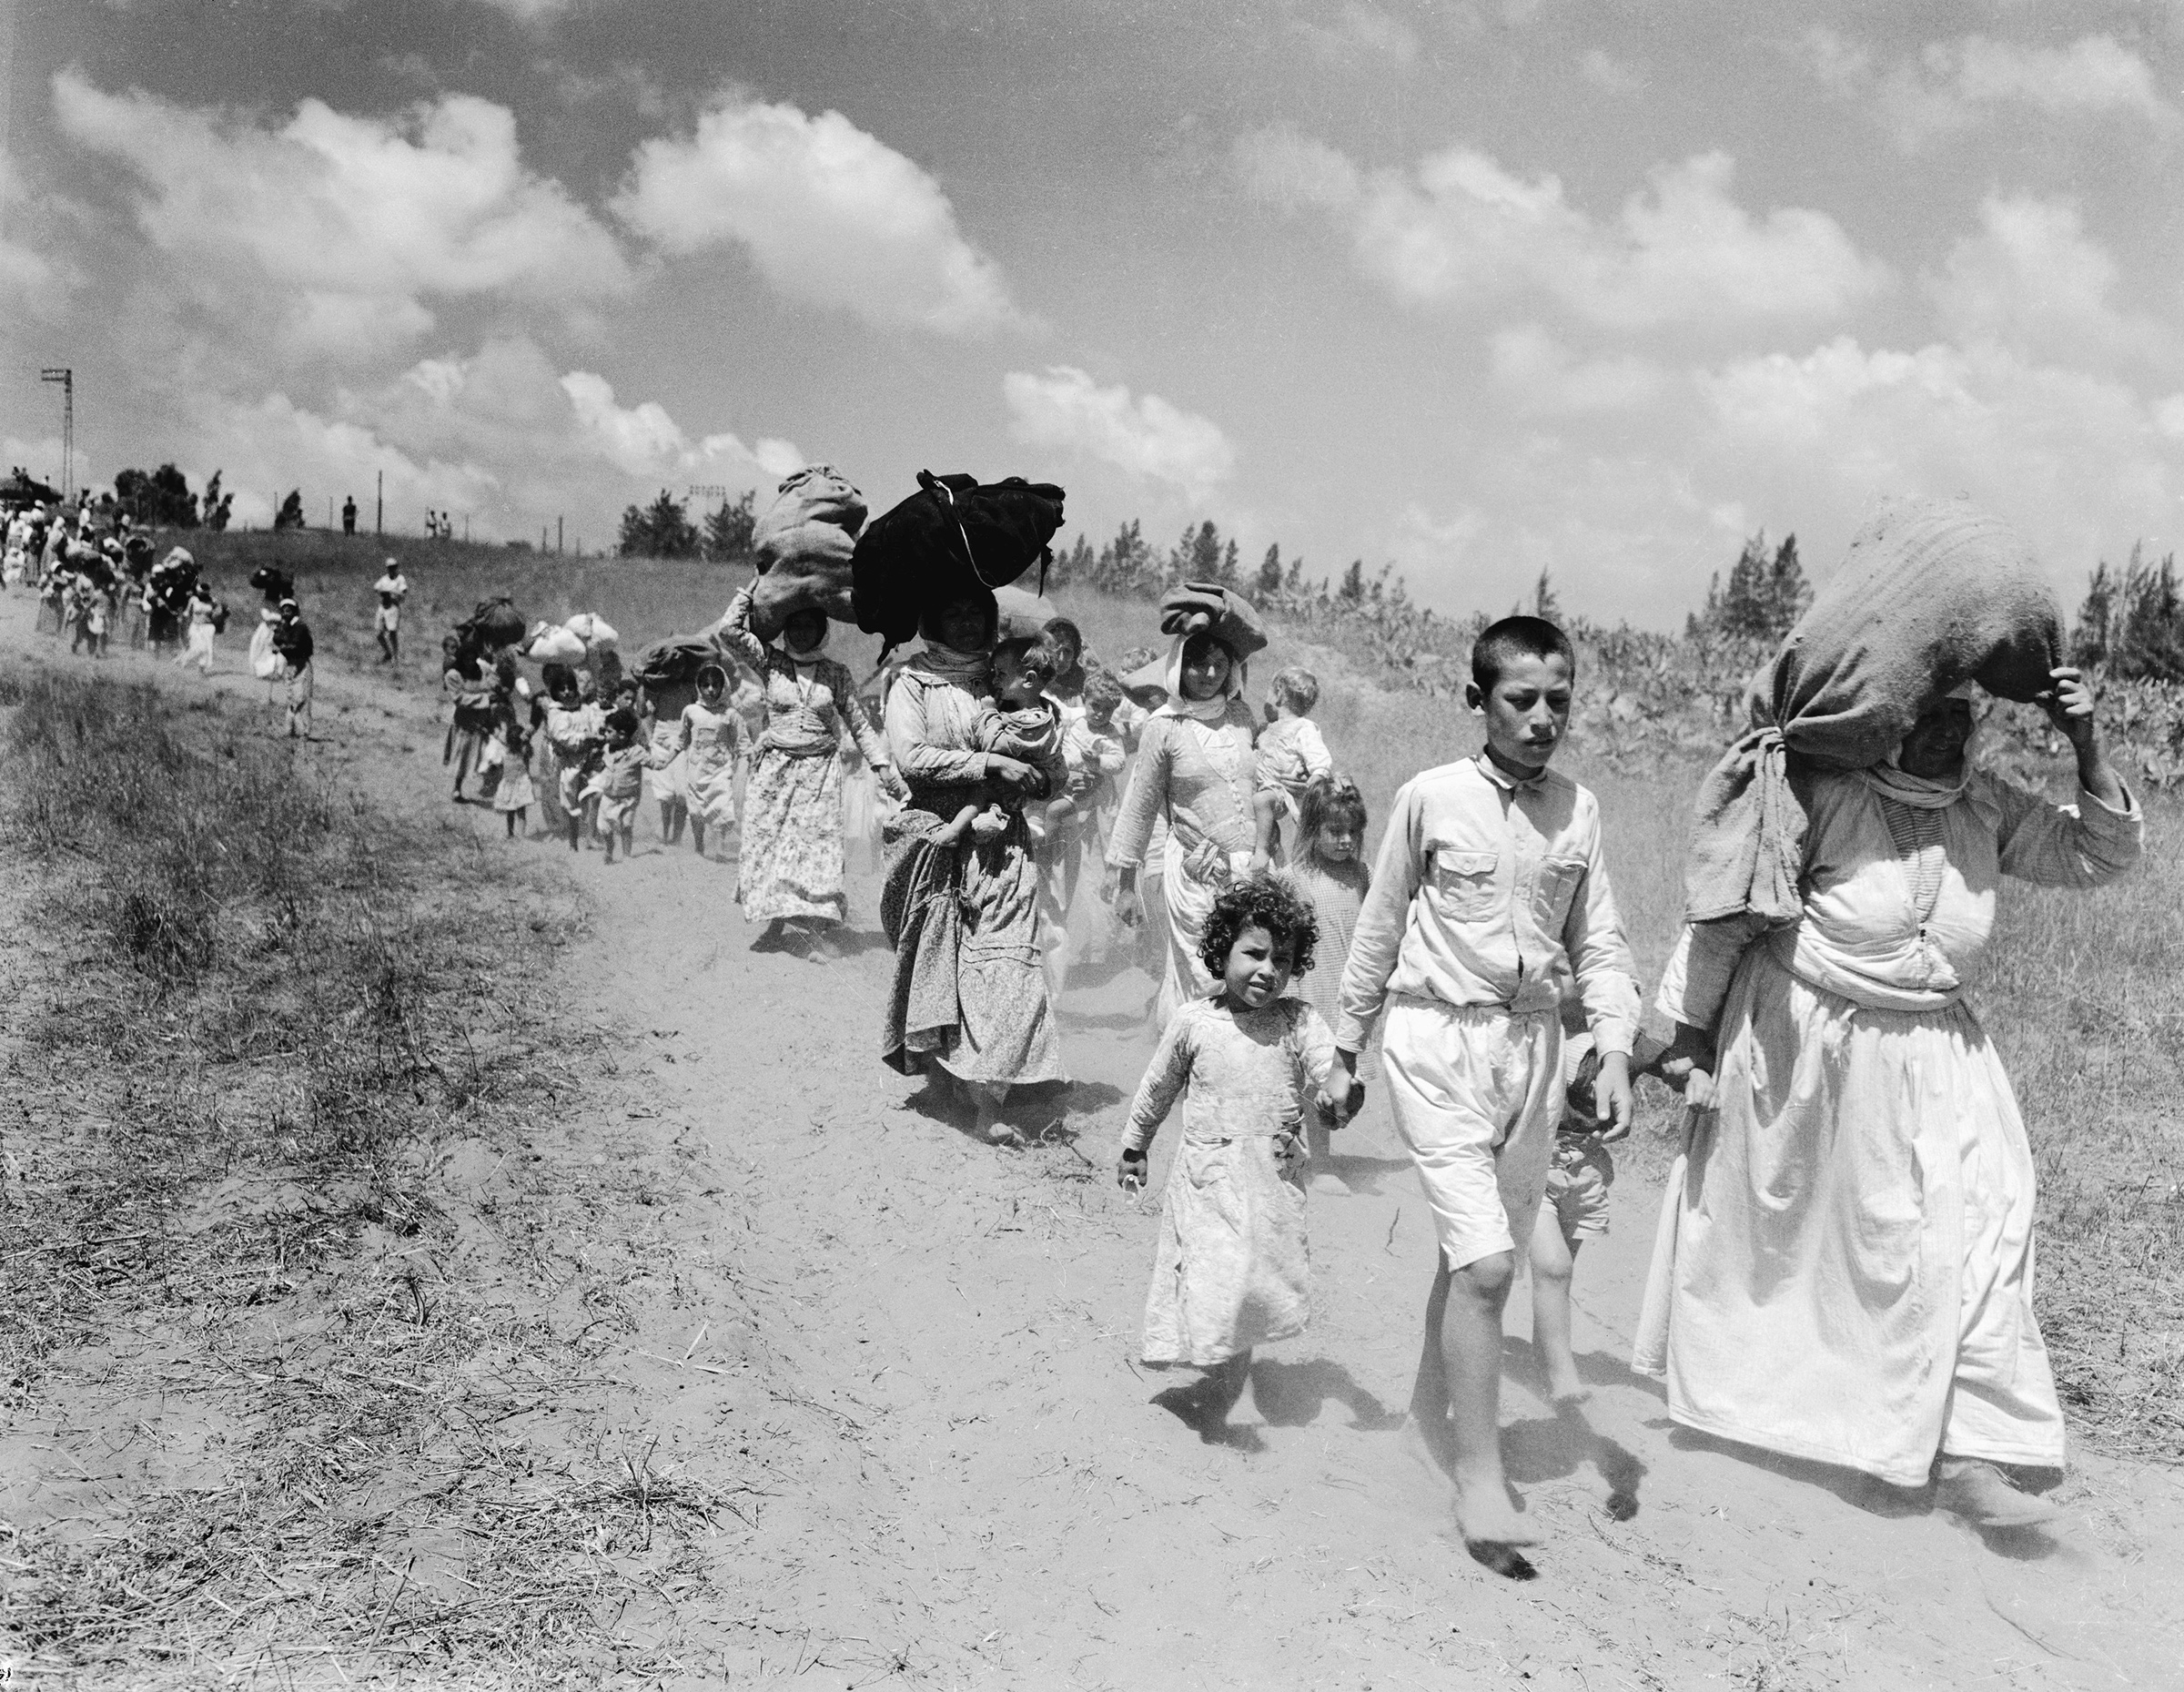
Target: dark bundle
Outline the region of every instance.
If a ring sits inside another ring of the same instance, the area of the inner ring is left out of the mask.
[[[673,687],[694,686],[698,671],[706,663],[723,663],[722,653],[711,643],[696,635],[673,636],[643,648],[628,673],[642,685],[652,691]]]
[[[918,491],[867,525],[856,544],[853,560],[852,603],[858,628],[897,644],[915,635],[922,613],[933,607],[1012,583],[1046,557],[1046,545],[1063,521],[1064,489],[1052,484],[1033,484],[1015,476],[989,485],[962,474],[940,477],[920,471]]]
[[[471,616],[458,624],[455,631],[464,659],[474,661],[523,641],[527,623],[508,595],[480,602]]]
[[[254,571],[248,579],[250,586],[262,593],[267,603],[277,606],[280,601],[295,597],[294,578],[290,572],[278,565],[264,565]]]

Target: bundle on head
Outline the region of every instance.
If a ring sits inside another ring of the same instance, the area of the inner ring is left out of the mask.
[[[751,539],[760,576],[753,590],[753,627],[763,638],[772,638],[794,611],[814,607],[837,621],[852,621],[852,558],[868,510],[861,493],[828,464],[815,464],[798,471],[781,481],[771,504],[755,521]]]
[[[1806,817],[1800,788],[1814,773],[1870,768],[1891,754],[1926,708],[1969,680],[2000,697],[2027,702],[2054,685],[2048,672],[2061,662],[2061,609],[2027,546],[2003,522],[1960,502],[1892,502],[1854,538],[1847,558],[1789,633],[1773,664],[1754,677],[1747,698],[1753,725],[1702,783],[1685,879],[1687,919],[1704,921],[1753,913],[1777,926],[1798,919]]]
[[[504,595],[478,603],[473,613],[457,625],[456,633],[464,658],[475,662],[507,646],[521,644],[525,636],[525,623],[510,597]]]
[[[1061,525],[1065,495],[1061,487],[1012,478],[986,485],[967,475],[937,476],[920,471],[918,491],[868,524],[857,542],[853,561],[853,610],[858,628],[899,644],[915,635],[922,613],[961,598],[985,594],[1013,583],[1045,557],[1047,543]]]
[[[280,601],[293,597],[295,593],[294,578],[288,571],[278,565],[264,565],[254,571],[248,578],[249,585],[261,593],[268,604],[278,605]]]
[[[700,668],[719,662],[720,653],[711,643],[696,635],[684,635],[656,642],[642,650],[630,670],[631,675],[649,691],[695,685]]]
[[[1188,636],[1203,632],[1209,633],[1240,661],[1266,647],[1269,637],[1255,608],[1235,591],[1212,583],[1186,582],[1165,595],[1161,603],[1161,629],[1165,634]]]

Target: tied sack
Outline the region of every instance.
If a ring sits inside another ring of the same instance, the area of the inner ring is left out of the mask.
[[[1887,502],[1855,538],[1844,562],[1791,631],[1774,661],[1754,677],[1747,697],[1752,724],[1701,784],[1685,875],[1685,919],[1695,923],[1752,914],[1776,927],[1797,921],[1807,816],[1801,791],[1813,773],[1869,769],[1891,755],[1926,709],[1969,680],[1997,696],[2025,703],[2049,690],[2061,647],[2061,609],[2027,547],[2004,522],[1959,501]]]
[[[1063,522],[1064,489],[1016,477],[984,484],[968,475],[937,476],[920,471],[919,491],[867,525],[857,543],[853,570],[853,604],[858,628],[883,635],[891,646],[914,637],[923,612],[960,598],[976,596],[1014,583],[1046,557],[1047,544]]]
[[[773,502],[753,524],[753,544],[759,578],[753,588],[753,627],[763,638],[771,639],[791,613],[816,607],[836,621],[852,622],[851,566],[857,537],[868,510],[861,493],[829,465],[820,464],[803,469],[780,482]]]

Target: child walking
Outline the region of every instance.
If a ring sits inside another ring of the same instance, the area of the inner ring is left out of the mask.
[[[709,826],[723,836],[735,828],[738,816],[734,784],[740,768],[748,762],[752,746],[751,731],[729,698],[729,677],[724,665],[708,662],[696,674],[698,699],[684,707],[681,716],[681,746],[685,763],[686,802],[694,852],[703,858]]]
[[[1298,821],[1302,796],[1310,781],[1332,773],[1331,756],[1309,713],[1317,703],[1319,684],[1313,673],[1293,665],[1276,675],[1263,707],[1269,725],[1258,735],[1254,807],[1256,833],[1254,873],[1274,862],[1280,848],[1280,826]],[[1306,837],[1299,823],[1299,838]]]
[[[1314,966],[1292,978],[1288,992],[1311,1005],[1331,1029],[1340,1019],[1340,986],[1370,876],[1360,856],[1367,823],[1367,809],[1356,784],[1331,772],[1314,778],[1304,789],[1299,810],[1299,856],[1289,871],[1293,885],[1314,911],[1320,936]],[[1331,1155],[1328,1125],[1315,1119],[1307,1129],[1313,1170],[1309,1190],[1332,1196],[1348,1196],[1352,1189],[1328,1166]]]
[[[503,714],[496,735],[501,753],[500,776],[492,799],[493,809],[505,817],[507,837],[512,839],[528,836],[528,811],[535,797],[529,765],[531,747],[531,735],[511,709]]]
[[[1143,1188],[1148,1146],[1179,1096],[1185,1103],[1183,1135],[1163,1197],[1156,1260],[1146,1303],[1142,1359],[1150,1366],[1190,1365],[1206,1372],[1197,1384],[1163,1394],[1160,1400],[1211,1444],[1227,1438],[1228,1420],[1247,1383],[1255,1346],[1300,1333],[1309,1314],[1309,1276],[1300,1174],[1306,1154],[1299,1139],[1305,1087],[1315,1089],[1318,1109],[1340,1122],[1362,1102],[1362,1084],[1346,1082],[1340,1099],[1329,1096],[1336,1055],[1330,1031],[1309,1005],[1280,995],[1295,966],[1311,966],[1318,931],[1310,909],[1285,882],[1259,876],[1236,882],[1217,896],[1205,934],[1202,960],[1219,984],[1212,996],[1190,999],[1178,1009],[1139,1086],[1124,1133],[1117,1180],[1127,1191]]]
[[[1564,1103],[1559,980],[1573,979],[1601,1058],[1596,1092],[1606,1115],[1603,1141],[1627,1134],[1631,1120],[1630,1056],[1640,1008],[1632,962],[1610,887],[1594,796],[1547,766],[1566,733],[1575,681],[1575,653],[1562,632],[1537,617],[1511,617],[1488,627],[1474,644],[1466,701],[1483,722],[1487,745],[1478,756],[1424,772],[1399,790],[1363,901],[1341,986],[1337,1054],[1351,1073],[1384,1009],[1383,1063],[1395,1124],[1411,1154],[1434,1217],[1439,1248],[1406,1435],[1453,1485],[1456,1524],[1474,1558],[1512,1579],[1535,1572],[1516,1547],[1537,1543],[1538,1533],[1510,1504],[1499,1443],[1502,1318],[1521,1241],[1531,1241]]]
[[[643,775],[652,755],[640,741],[641,721],[632,706],[617,704],[605,717],[606,749],[598,768],[583,790],[582,798],[595,805],[594,826],[605,847],[605,863],[614,863],[617,840],[625,861],[633,856],[633,823],[643,789]]]

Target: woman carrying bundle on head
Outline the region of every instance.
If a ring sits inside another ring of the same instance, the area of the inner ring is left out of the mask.
[[[747,587],[737,593],[713,637],[716,643],[760,674],[767,715],[746,789],[736,897],[747,920],[767,924],[759,944],[769,949],[786,947],[815,960],[835,947],[831,931],[847,917],[838,740],[845,725],[885,789],[901,791],[884,742],[863,711],[849,670],[825,653],[832,624],[824,611],[810,606],[787,614],[778,641],[769,644],[752,630],[753,592]]]
[[[1107,852],[1105,896],[1129,922],[1138,878],[1157,824],[1166,822],[1159,908],[1144,910],[1147,920],[1165,925],[1168,944],[1156,1015],[1163,1029],[1185,1000],[1210,992],[1213,983],[1200,958],[1206,923],[1220,889],[1248,873],[1253,852],[1256,724],[1242,699],[1249,656],[1267,644],[1256,613],[1239,595],[1218,586],[1188,583],[1164,599],[1162,627],[1171,637],[1163,669],[1168,699],[1145,724]]]
[[[889,857],[881,917],[897,959],[883,1049],[884,1061],[904,1072],[951,1078],[966,1089],[979,1133],[997,1145],[1021,1142],[1001,1116],[1010,1087],[1066,1079],[1041,958],[1040,886],[1022,806],[1058,793],[1065,778],[1059,751],[1043,766],[995,749],[1011,728],[995,708],[992,666],[998,614],[990,593],[963,593],[928,611],[919,623],[925,648],[905,667],[886,698],[888,745],[908,788],[905,807],[887,830]],[[970,826],[981,816],[996,825],[981,833]]]
[[[1752,697],[1755,725],[1703,785],[1686,882],[1687,920],[1658,995],[1678,1034],[1661,1070],[1688,1084],[1684,1151],[1669,1180],[1633,1362],[1666,1380],[1673,1419],[1717,1437],[1919,1488],[1979,1529],[2023,1529],[2055,1515],[2014,1482],[2062,1468],[2065,1426],[2033,1302],[2035,1163],[2009,1080],[1966,995],[1991,937],[2001,878],[2084,889],[2115,880],[2139,857],[2141,816],[2098,745],[2092,693],[2076,669],[2055,665],[2060,612],[2031,557],[2000,523],[1952,502],[1886,509],[1793,632]],[[1972,765],[1973,682],[2040,706],[2075,755],[2076,802],[2058,805]]]

